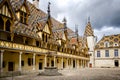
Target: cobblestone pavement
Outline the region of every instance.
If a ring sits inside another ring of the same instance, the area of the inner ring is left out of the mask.
[[[36,74],[26,75],[20,76],[16,76],[12,78],[13,77],[9,77],[2,79],[4,78],[0,78],[0,80],[120,80],[120,68],[94,68],[88,69],[90,68],[83,68],[85,69],[81,69],[77,70],[79,69],[67,70],[63,70],[59,71],[64,75],[60,76],[39,76]]]

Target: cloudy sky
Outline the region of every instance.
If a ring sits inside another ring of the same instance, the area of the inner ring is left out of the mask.
[[[87,22],[87,19],[90,15],[90,18],[91,24],[94,30],[94,34],[99,37],[98,38],[98,39],[102,39],[100,38],[104,35],[119,34],[120,34],[120,5],[119,7],[120,3],[120,0],[39,0],[40,1],[39,3],[40,7],[39,8],[46,12],[47,10],[47,6],[49,1],[51,2],[51,14],[53,17],[61,22],[62,22],[63,18],[66,17],[67,19],[67,23],[68,27],[74,30],[76,24],[77,26],[78,24],[79,34],[79,35],[83,35],[85,27]],[[31,2],[32,2],[32,0],[28,0]]]

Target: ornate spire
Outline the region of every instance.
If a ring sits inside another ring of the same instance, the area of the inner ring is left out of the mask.
[[[65,17],[64,16],[62,23],[63,21],[64,26],[64,30],[67,30],[67,21]]]
[[[90,21],[90,17],[88,17],[88,22],[85,29],[84,36],[94,36],[93,29],[92,29]]]
[[[47,13],[48,11],[48,17],[50,17],[50,7],[51,3],[49,1],[48,4],[48,8]]]
[[[78,25],[75,25],[75,33],[77,37],[77,42],[78,40]]]

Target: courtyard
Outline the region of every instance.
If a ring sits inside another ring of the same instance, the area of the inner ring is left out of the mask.
[[[20,76],[8,77],[4,78],[0,78],[0,80],[120,80],[120,68],[85,68],[81,69],[77,69],[67,70],[69,69],[63,70],[58,71],[64,75],[60,76],[38,76],[38,73],[34,74],[24,75]]]

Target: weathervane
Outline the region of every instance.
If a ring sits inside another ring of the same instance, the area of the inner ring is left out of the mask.
[[[90,22],[90,15],[88,18],[88,22]]]

